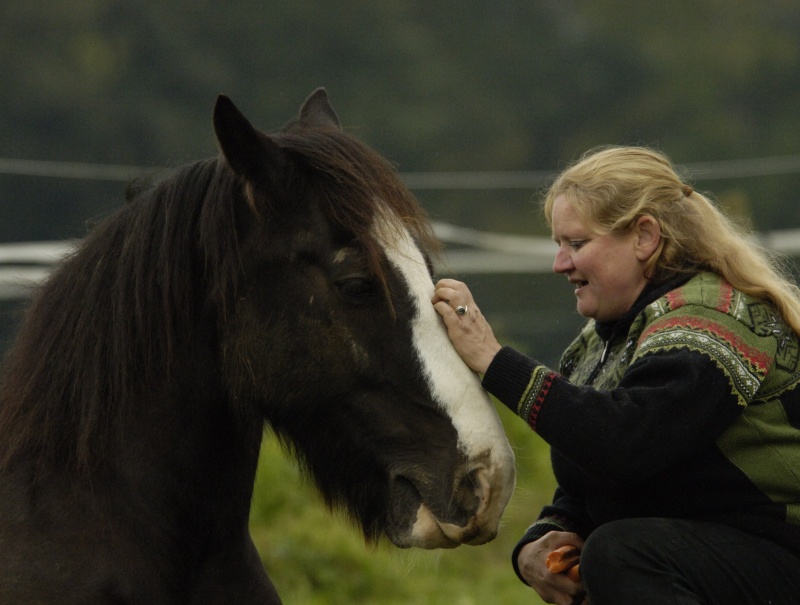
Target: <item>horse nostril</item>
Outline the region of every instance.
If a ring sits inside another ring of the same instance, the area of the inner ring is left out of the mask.
[[[456,493],[456,501],[460,507],[470,514],[474,514],[480,507],[483,496],[483,483],[480,476],[481,469],[475,469],[465,474],[459,483]]]

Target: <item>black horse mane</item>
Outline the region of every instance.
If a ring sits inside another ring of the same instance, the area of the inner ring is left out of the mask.
[[[137,398],[174,370],[180,346],[190,337],[199,313],[212,311],[218,320],[224,320],[242,275],[238,235],[247,217],[248,198],[240,180],[220,157],[189,164],[142,192],[95,229],[34,296],[0,372],[0,467],[31,459],[40,471],[66,467],[81,475],[98,468],[116,435],[122,415],[135,408]],[[309,129],[297,123],[271,136],[306,176],[328,202],[321,205],[329,220],[350,232],[366,251],[377,276],[381,276],[380,245],[369,233],[378,198],[410,229],[425,250],[437,249],[427,217],[386,160],[353,137],[337,129]],[[269,208],[252,208],[264,220],[269,220]],[[300,189],[301,183],[284,183],[284,190]]]

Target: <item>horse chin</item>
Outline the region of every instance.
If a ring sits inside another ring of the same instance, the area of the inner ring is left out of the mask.
[[[422,503],[417,511],[416,519],[408,532],[402,536],[389,536],[396,546],[407,548],[436,549],[451,549],[463,545],[479,545],[491,541],[496,535],[498,527],[488,528],[480,528],[473,518],[465,527],[439,520],[426,504]]]
[[[412,538],[416,537],[423,548],[450,548],[462,545],[479,545],[490,541],[497,535],[497,527],[480,527],[474,515],[466,525],[462,526],[437,519],[433,512],[423,503],[417,512],[417,518],[412,531]]]
[[[445,524],[440,522],[429,508],[422,502],[417,512],[416,520],[411,529],[409,540],[412,546],[425,549],[446,548],[454,548],[458,546],[463,542],[454,533],[455,526],[451,524]],[[446,527],[449,531],[444,531]]]

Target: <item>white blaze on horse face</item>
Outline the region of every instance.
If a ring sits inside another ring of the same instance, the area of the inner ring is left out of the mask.
[[[386,219],[378,219],[375,226],[377,237],[385,243],[385,255],[404,278],[416,307],[416,315],[412,327],[414,343],[432,395],[442,409],[450,418],[457,432],[460,448],[469,462],[465,472],[473,475],[476,485],[476,495],[482,500],[475,517],[463,528],[440,522],[432,523],[434,516],[424,503],[420,508],[411,538],[415,546],[429,547],[450,546],[464,542],[481,543],[492,539],[496,533],[501,515],[513,492],[515,480],[514,457],[500,420],[478,377],[460,358],[451,343],[442,320],[433,307],[434,286],[423,255],[406,229],[401,226],[387,224]]]

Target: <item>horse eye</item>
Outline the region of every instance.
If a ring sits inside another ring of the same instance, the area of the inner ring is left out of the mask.
[[[372,280],[363,278],[350,278],[339,282],[337,284],[343,294],[348,297],[355,299],[362,299],[373,296],[377,290],[374,283]]]

